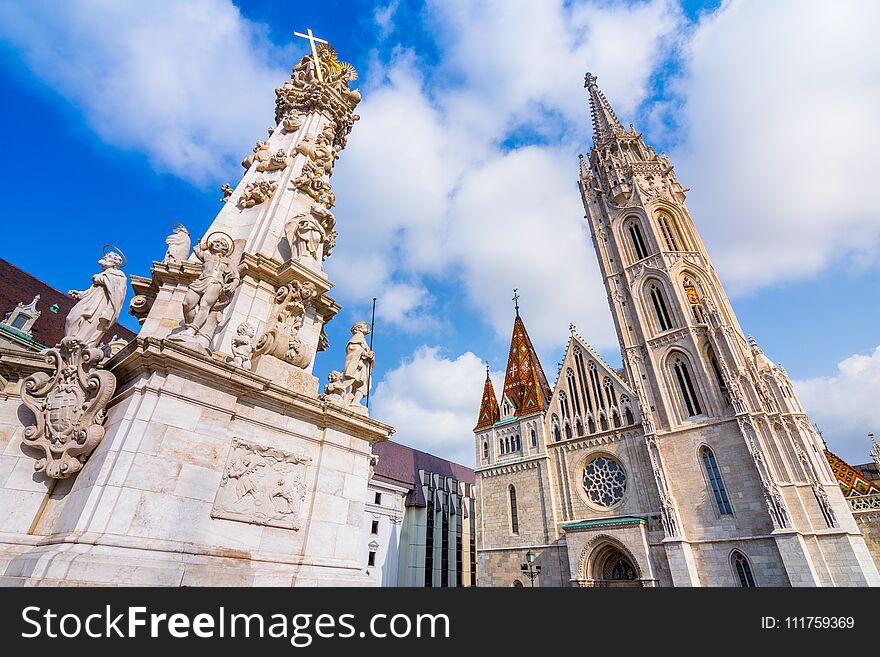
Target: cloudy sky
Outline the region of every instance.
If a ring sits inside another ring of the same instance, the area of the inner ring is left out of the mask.
[[[145,5],[107,0],[0,0],[0,80],[3,90],[4,235],[0,256],[65,290],[87,284],[101,245],[112,241],[127,251],[130,273],[143,275],[164,252],[164,237],[177,220],[201,234],[219,210],[219,186],[241,176],[240,161],[273,120],[274,93],[308,45],[291,34],[310,26],[358,68],[363,99],[357,123],[333,175],[340,238],[327,267],[345,311],[328,327],[333,347],[318,358],[316,375],[339,367],[351,320],[368,318],[371,297],[378,297],[377,368],[372,414],[397,426],[397,440],[472,465],[473,435],[486,359],[500,388],[512,321],[512,288],[520,289],[523,315],[548,374],[554,378],[571,323],[609,362],[620,364],[617,344],[576,187],[577,155],[589,151],[591,129],[582,75],[592,70],[624,123],[635,123],[654,147],[667,152],[689,192],[688,205],[745,329],[788,371],[831,448],[854,463],[868,460],[867,431],[880,432],[879,215],[874,157],[880,150],[880,43],[873,33],[880,20],[880,3],[871,0],[710,2],[569,0],[238,2],[227,0],[160,1]]]

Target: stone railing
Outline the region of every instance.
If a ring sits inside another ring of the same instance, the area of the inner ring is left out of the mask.
[[[872,511],[880,511],[880,494],[874,494],[872,495],[867,495],[848,497],[847,500],[853,513],[856,513]]]

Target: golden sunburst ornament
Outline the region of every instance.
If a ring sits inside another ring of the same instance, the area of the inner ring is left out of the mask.
[[[318,55],[320,62],[327,70],[327,81],[331,83],[340,81],[349,82],[356,80],[358,75],[353,65],[347,62],[339,61],[335,48],[331,44],[327,43],[318,45]]]

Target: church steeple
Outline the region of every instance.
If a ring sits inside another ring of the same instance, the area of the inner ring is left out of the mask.
[[[483,429],[492,425],[500,419],[499,407],[494,389],[489,373],[489,369],[487,365],[486,377],[478,419],[475,430]]]
[[[504,396],[514,405],[516,417],[546,410],[551,396],[551,390],[530,338],[517,308],[513,329],[503,391]]]
[[[585,76],[585,87],[588,91],[590,98],[590,108],[594,130],[594,142],[598,143],[603,140],[626,132],[604,94],[598,87],[596,76],[588,72]]]

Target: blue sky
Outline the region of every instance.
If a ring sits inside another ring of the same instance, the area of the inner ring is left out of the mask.
[[[521,289],[523,314],[551,380],[572,323],[613,364],[621,360],[575,185],[578,153],[588,151],[591,130],[582,78],[591,69],[625,123],[634,122],[653,146],[668,152],[690,194],[687,202],[746,332],[755,335],[770,357],[785,366],[831,447],[855,463],[867,460],[866,432],[880,430],[880,335],[877,306],[879,214],[871,197],[874,155],[880,147],[874,120],[880,109],[880,52],[867,26],[878,24],[876,2],[850,2],[846,13],[817,2],[522,2],[274,2],[214,0],[153,3],[147,16],[134,4],[94,1],[18,3],[2,0],[0,4],[0,80],[3,90],[5,230],[1,256],[61,289],[81,288],[93,273],[101,245],[112,241],[129,255],[128,274],[147,275],[150,262],[164,254],[164,237],[178,220],[200,235],[220,209],[220,183],[238,181],[240,160],[273,120],[274,93],[307,45],[291,35],[310,26],[358,68],[362,115],[333,174],[340,238],[327,267],[344,310],[328,327],[332,346],[315,364],[320,378],[339,366],[351,321],[367,318],[371,297],[379,297],[374,415],[395,424],[401,441],[469,464],[485,359],[500,387],[512,319],[512,287]]]

